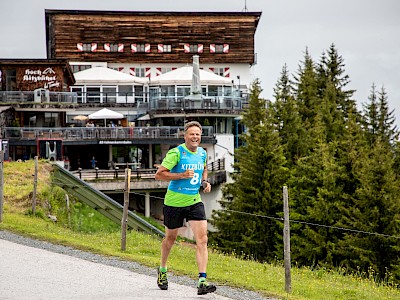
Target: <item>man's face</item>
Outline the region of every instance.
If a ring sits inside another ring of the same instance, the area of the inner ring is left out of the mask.
[[[201,130],[197,126],[193,126],[189,128],[184,136],[185,143],[188,149],[191,150],[195,151],[199,145],[201,141]]]

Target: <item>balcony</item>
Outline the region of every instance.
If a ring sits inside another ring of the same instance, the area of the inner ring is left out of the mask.
[[[108,127],[70,127],[48,128],[41,128],[37,127],[33,128],[23,127],[6,127],[2,129],[1,134],[2,139],[6,139],[10,141],[18,141],[22,142],[35,141],[39,139],[60,139],[68,143],[84,142],[85,143],[92,141],[93,143],[106,144],[110,142],[118,143],[122,143],[126,142],[130,144],[134,142],[139,142],[155,144],[161,144],[168,141],[174,142],[183,141],[183,127],[161,126],[147,127],[116,127],[112,128]],[[214,132],[212,126],[204,126],[202,138],[204,143],[214,143]]]

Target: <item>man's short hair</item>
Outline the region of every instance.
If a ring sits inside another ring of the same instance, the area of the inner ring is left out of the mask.
[[[191,121],[187,123],[184,126],[184,132],[186,133],[189,128],[194,126],[198,127],[202,132],[202,127],[200,123],[196,121]]]

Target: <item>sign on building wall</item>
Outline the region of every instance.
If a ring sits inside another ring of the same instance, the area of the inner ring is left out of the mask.
[[[41,66],[32,66],[18,69],[17,74],[19,84],[23,90],[32,90],[40,88],[55,90],[61,90],[63,81],[63,76],[62,71],[57,68]]]

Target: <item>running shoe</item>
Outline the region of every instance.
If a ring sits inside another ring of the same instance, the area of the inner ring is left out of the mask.
[[[157,282],[158,287],[162,290],[166,290],[168,289],[168,285],[167,272],[161,272],[158,267],[157,271],[158,275]]]
[[[210,293],[212,293],[216,291],[216,286],[212,284],[210,284],[205,280],[203,280],[199,282],[197,289],[198,290],[197,293],[199,295],[204,295]]]

